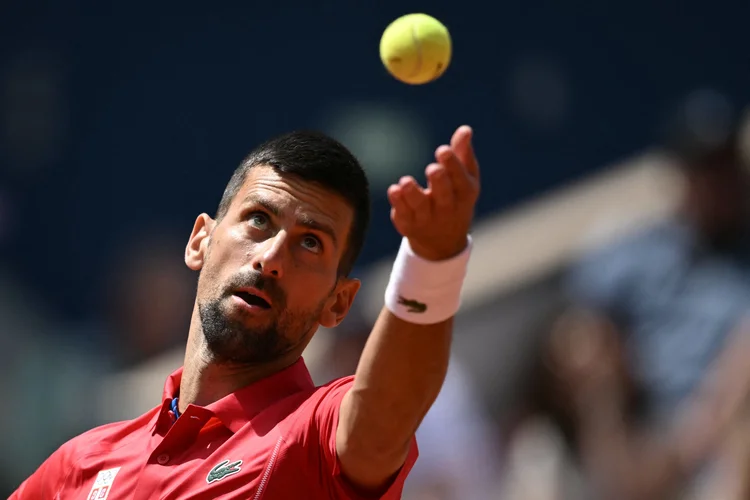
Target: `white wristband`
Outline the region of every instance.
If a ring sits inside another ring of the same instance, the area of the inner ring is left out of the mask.
[[[431,261],[416,255],[410,246],[407,239],[403,238],[399,251],[395,260],[390,278],[385,294],[385,305],[394,315],[406,321],[417,324],[436,324],[452,317],[459,311],[461,300],[461,290],[466,273],[472,246],[472,238],[467,235],[467,246],[460,254],[447,260]]]

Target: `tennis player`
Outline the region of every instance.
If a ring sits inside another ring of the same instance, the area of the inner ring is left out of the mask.
[[[348,276],[366,235],[370,208],[368,181],[362,167],[347,149],[333,139],[315,132],[296,132],[272,139],[251,152],[232,175],[214,218],[204,213],[197,217],[185,251],[186,266],[199,273],[195,304],[187,341],[184,366],[167,378],[160,405],[138,418],[96,428],[63,444],[11,495],[11,500],[124,499],[397,499],[418,453],[414,433],[441,389],[448,363],[453,323],[471,250],[469,231],[479,190],[479,173],[469,126],[460,126],[449,143],[435,150],[436,162],[426,167],[427,187],[422,187],[410,176],[387,188],[392,222],[403,238],[385,295],[385,305],[369,337],[355,375],[316,388],[300,356],[319,326],[334,327],[347,315],[361,282]]]

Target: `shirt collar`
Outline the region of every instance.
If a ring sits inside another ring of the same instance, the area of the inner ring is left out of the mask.
[[[235,433],[252,418],[272,404],[298,392],[314,389],[315,385],[302,357],[290,366],[272,375],[238,390],[204,408],[209,411],[221,421],[231,432]],[[168,377],[163,390],[162,407],[167,409],[171,401],[178,394],[183,370],[182,366]]]

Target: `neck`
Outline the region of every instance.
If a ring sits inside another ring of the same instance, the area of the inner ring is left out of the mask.
[[[269,376],[291,365],[296,360],[281,359],[271,363],[250,366],[217,362],[207,348],[198,315],[194,314],[190,329],[180,387],[178,406],[180,413],[184,412],[189,404],[205,406],[219,400],[240,389]]]

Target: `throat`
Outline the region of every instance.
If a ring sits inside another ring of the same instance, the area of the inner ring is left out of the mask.
[[[207,406],[237,391],[269,376],[289,366],[290,362],[283,362],[252,366],[242,366],[218,364],[207,360],[208,354],[191,357],[186,356],[179,392],[179,398],[177,402],[178,413],[182,414],[189,404],[200,406]]]

